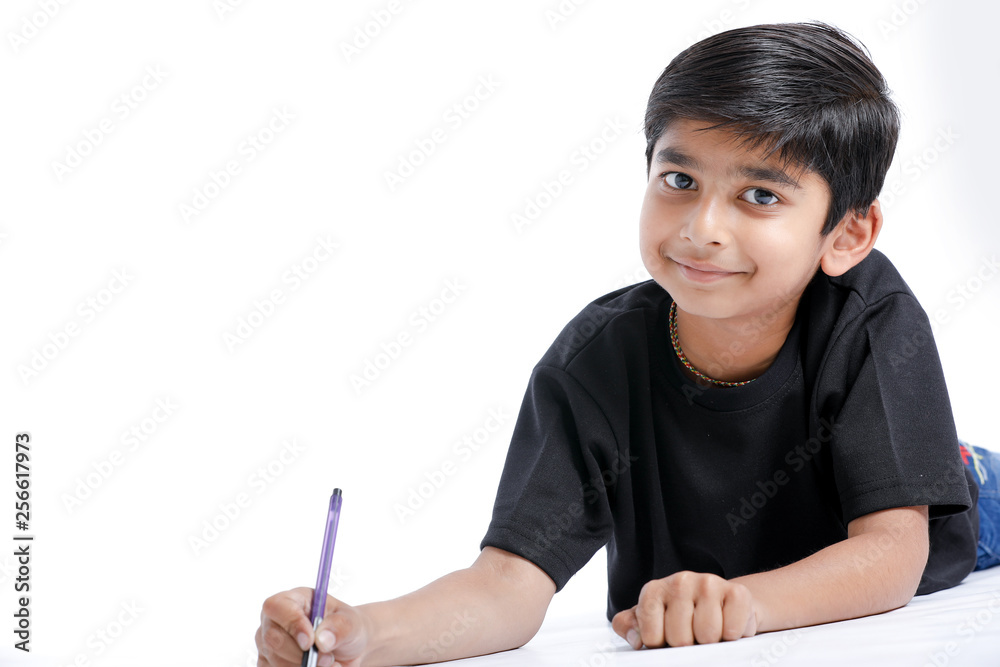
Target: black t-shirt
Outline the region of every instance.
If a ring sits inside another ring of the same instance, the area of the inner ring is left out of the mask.
[[[643,584],[681,570],[713,573],[727,579],[781,567],[847,538],[847,523],[865,514],[894,507],[929,505],[931,552],[917,593],[922,595],[958,584],[975,566],[978,531],[977,486],[961,462],[956,429],[941,365],[926,314],[889,260],[875,249],[866,259],[838,278],[817,272],[799,302],[793,327],[774,362],[761,376],[743,387],[717,387],[688,380],[669,342],[668,317],[672,297],[652,280],[618,290],[593,301],[567,325],[534,369],[518,416],[489,527],[481,546],[495,546],[529,559],[550,575],[559,590],[605,544],[608,550],[608,617],[635,604]],[[743,331],[750,340],[759,330],[750,324]]]

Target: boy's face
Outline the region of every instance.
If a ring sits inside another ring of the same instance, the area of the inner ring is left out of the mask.
[[[711,125],[704,121],[676,120],[655,144],[640,220],[640,246],[643,263],[653,278],[676,300],[680,309],[694,315],[715,319],[764,317],[769,326],[776,316],[788,326],[802,292],[816,272],[822,255],[831,245],[835,235],[820,235],[831,197],[825,181],[815,173],[783,167],[779,159],[762,160],[760,151],[748,152],[726,130],[694,131]]]

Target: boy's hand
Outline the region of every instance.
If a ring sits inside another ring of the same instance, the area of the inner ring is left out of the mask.
[[[260,626],[255,637],[258,653],[258,667],[300,667],[302,655],[314,642],[314,635],[310,616],[313,592],[312,588],[300,587],[271,596],[263,603]],[[368,644],[368,632],[363,618],[357,609],[328,596],[325,608],[325,615],[315,636],[320,651],[319,666],[326,667],[333,664],[334,659],[343,667],[358,667]]]
[[[636,649],[643,647],[658,648],[668,645],[673,647],[712,643],[756,635],[758,625],[757,610],[750,590],[745,586],[711,574],[682,571],[665,578],[651,581],[642,587],[637,606],[616,614],[611,623],[614,631]]]

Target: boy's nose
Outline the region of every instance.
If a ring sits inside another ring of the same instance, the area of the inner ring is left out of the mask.
[[[681,237],[700,247],[711,245],[728,245],[730,239],[726,211],[727,207],[725,203],[709,198],[705,198],[692,209],[681,231]]]

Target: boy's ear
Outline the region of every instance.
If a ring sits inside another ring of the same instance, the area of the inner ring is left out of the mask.
[[[846,214],[831,233],[826,241],[827,248],[820,259],[820,266],[825,274],[832,277],[841,275],[862,261],[870,252],[882,227],[883,218],[879,202],[876,198],[869,206],[864,216],[851,210]]]

